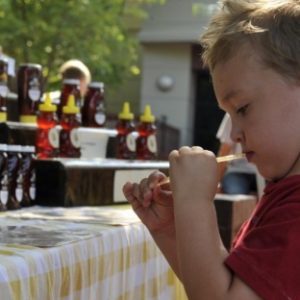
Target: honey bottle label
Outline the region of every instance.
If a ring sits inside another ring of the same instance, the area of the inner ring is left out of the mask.
[[[57,128],[54,127],[52,128],[48,131],[48,138],[50,145],[54,148],[58,148],[59,146],[59,136]]]
[[[78,131],[75,127],[75,129],[72,129],[70,132],[70,139],[72,144],[75,148],[79,148],[80,147],[80,143],[79,138]]]
[[[34,77],[29,83],[29,86],[28,95],[31,100],[35,102],[39,100],[41,96],[41,91],[39,81],[39,79]]]
[[[22,189],[23,178],[22,174],[19,174],[17,180],[17,184],[15,192],[15,196],[17,201],[20,202],[22,201],[23,197],[23,187]]]
[[[9,91],[7,86],[5,86],[7,85],[0,82],[0,96],[4,98],[7,97]]]
[[[0,197],[0,201],[1,201],[3,205],[7,205],[6,204],[8,200],[8,173],[5,171],[2,176],[1,183]]]
[[[106,116],[105,113],[101,112],[97,112],[94,117],[95,118],[95,122],[99,125],[103,125],[104,124],[106,120]]]
[[[136,151],[136,137],[134,133],[132,132],[133,133],[129,133],[126,137],[126,145],[129,150],[129,151],[134,152]]]
[[[157,143],[156,136],[153,134],[152,134],[148,136],[147,141],[147,146],[148,150],[152,153],[157,153]]]
[[[32,171],[30,181],[29,193],[30,199],[34,201],[36,198],[36,175],[35,171]]]
[[[3,205],[7,205],[6,204],[8,200],[8,190],[3,188],[0,192],[0,201],[1,201]]]

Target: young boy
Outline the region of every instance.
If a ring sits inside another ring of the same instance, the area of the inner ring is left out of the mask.
[[[256,165],[261,174],[269,181],[263,196],[249,221],[244,224],[230,253],[225,250],[220,239],[213,202],[214,196],[217,186],[217,163],[213,154],[199,147],[184,147],[170,153],[170,188],[157,184],[165,178],[163,174],[156,172],[139,184],[127,183],[123,188],[124,193],[138,215],[148,228],[156,242],[183,283],[189,298],[209,300],[218,299],[242,300],[255,299],[300,299],[299,279],[300,273],[300,93],[300,0],[223,0],[221,9],[214,18],[202,38],[202,44],[204,49],[203,58],[210,70],[217,99],[220,107],[230,114],[232,122],[231,138],[236,142],[240,142],[248,160]]]

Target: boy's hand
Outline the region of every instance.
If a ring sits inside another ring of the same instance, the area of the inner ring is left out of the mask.
[[[217,189],[218,179],[217,164],[215,156],[211,151],[204,150],[201,147],[196,146],[192,147],[183,147],[178,150],[171,151],[169,158],[170,162],[170,176],[173,195],[185,201],[189,199],[206,199],[213,200]]]
[[[167,177],[162,173],[155,170],[149,177],[142,180],[139,184],[127,182],[123,187],[123,192],[127,200],[132,206],[134,210],[141,220],[147,227],[151,231],[161,231],[174,225],[173,198],[168,184],[158,185],[158,183],[163,181]]]

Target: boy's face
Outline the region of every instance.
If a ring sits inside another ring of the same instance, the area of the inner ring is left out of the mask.
[[[266,178],[271,180],[278,179],[294,174],[300,174],[300,85],[291,84],[286,81],[276,72],[266,67],[260,62],[260,58],[251,47],[244,46],[236,54],[233,58],[226,62],[217,64],[212,73],[212,78],[217,99],[220,107],[229,113],[232,121],[232,128],[231,137],[236,142],[240,142],[248,160],[256,165],[261,174]]]

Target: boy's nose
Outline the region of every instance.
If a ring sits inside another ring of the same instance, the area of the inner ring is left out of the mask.
[[[238,143],[242,143],[243,141],[243,133],[242,129],[238,126],[239,125],[235,123],[237,122],[232,122],[232,126],[230,136],[233,142]]]

